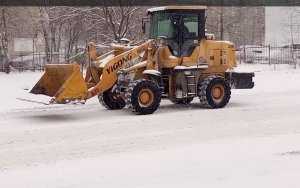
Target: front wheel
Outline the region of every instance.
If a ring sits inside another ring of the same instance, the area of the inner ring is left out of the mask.
[[[230,99],[231,95],[231,89],[229,84],[227,80],[222,77],[218,76],[209,76],[200,83],[198,88],[198,95],[201,103],[204,107],[211,108],[222,108],[227,105]]]
[[[124,99],[116,95],[117,94],[111,91],[113,90],[110,89],[98,95],[98,99],[101,105],[110,110],[115,110],[122,109],[124,108],[126,104]]]
[[[125,97],[126,103],[132,111],[136,114],[144,115],[149,114],[151,114],[156,111],[160,104],[161,100],[161,95],[160,90],[157,84],[153,81],[145,79],[141,79],[143,80],[137,80],[130,84],[126,90]]]

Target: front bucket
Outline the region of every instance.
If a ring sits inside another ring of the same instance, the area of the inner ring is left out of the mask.
[[[41,94],[53,97],[53,102],[60,103],[66,103],[70,101],[79,100],[85,100],[87,93],[87,87],[83,77],[80,71],[80,67],[75,63],[73,64],[50,64],[46,65],[46,70],[44,74],[30,92],[34,94]]]

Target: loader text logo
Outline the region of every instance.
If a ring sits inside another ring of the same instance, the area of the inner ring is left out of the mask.
[[[110,74],[118,69],[123,66],[124,63],[126,63],[132,59],[132,57],[130,53],[125,57],[124,57],[118,61],[116,62],[112,65],[106,69],[108,74]]]

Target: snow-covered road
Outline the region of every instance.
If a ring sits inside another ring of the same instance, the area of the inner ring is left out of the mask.
[[[185,106],[175,105],[167,101],[163,101],[158,111],[154,115],[137,116],[126,110],[114,111],[105,110],[98,102],[96,98],[89,101],[84,105],[45,105],[20,101],[15,98],[26,98],[46,102],[50,98],[29,95],[26,89],[30,89],[42,73],[31,73],[4,75],[0,75],[1,92],[0,97],[0,187],[47,187],[131,187],[221,187],[265,187],[300,187],[300,71],[277,67],[278,71],[268,71],[269,67],[257,66],[250,66],[251,69],[256,70],[255,89],[251,90],[233,90],[231,101],[225,108],[213,110],[201,108],[196,97],[191,105]],[[248,65],[240,68],[249,69]]]

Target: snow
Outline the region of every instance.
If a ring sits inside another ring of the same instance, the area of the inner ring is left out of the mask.
[[[196,66],[188,66],[190,67],[182,66],[177,66],[173,69],[178,70],[187,70],[194,69],[205,68],[203,69],[208,68],[208,65],[198,65]]]
[[[161,74],[159,71],[152,69],[147,69],[149,70],[145,70],[144,69],[143,74],[148,74],[158,76],[162,75]]]
[[[243,71],[255,71],[255,88],[251,90],[233,90],[230,102],[225,108],[213,110],[201,108],[197,99],[187,106],[176,105],[163,100],[160,107],[154,114],[145,116],[137,116],[126,110],[114,111],[106,110],[98,103],[97,98],[92,99],[84,105],[44,105],[40,103],[30,103],[15,98],[24,98],[35,101],[48,102],[50,97],[32,95],[28,93],[42,73],[38,72],[15,73],[8,75],[0,73],[0,82],[2,89],[0,95],[0,187],[31,187],[35,188],[70,187],[74,188],[91,187],[131,187],[214,187],[227,188],[240,187],[270,187],[274,188],[291,187],[300,187],[299,175],[300,171],[300,100],[299,96],[300,88],[300,70],[295,70],[287,65],[277,65],[275,71],[273,65],[241,65],[236,70]]]

